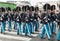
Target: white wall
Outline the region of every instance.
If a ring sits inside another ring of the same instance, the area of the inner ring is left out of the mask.
[[[29,2],[33,5],[34,5],[38,2],[44,2],[55,1],[60,1],[58,0],[29,0],[32,2]]]
[[[35,2],[35,3],[40,1],[41,2],[53,1],[60,1],[58,0],[20,0],[23,1],[30,1]],[[12,1],[21,1],[19,0],[0,0],[0,2],[3,1],[1,2]]]
[[[32,4],[30,5],[34,5],[38,2],[43,2],[54,1],[60,1],[58,0],[0,0],[0,2],[4,2],[11,1],[28,1]]]

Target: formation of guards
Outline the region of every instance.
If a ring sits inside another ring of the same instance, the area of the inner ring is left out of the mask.
[[[39,28],[39,21],[38,21],[38,10],[40,9],[38,7],[28,6],[28,5],[24,6],[21,8],[21,7],[17,7],[13,9],[13,11],[12,12],[10,7],[4,8],[2,7],[0,8],[0,23],[2,23],[0,24],[1,25],[1,33],[5,33],[7,27],[8,27],[8,31],[11,31],[12,29],[17,30],[17,33],[18,35],[22,35],[22,33],[25,33],[25,36],[29,36],[30,37],[32,33],[34,33],[35,31],[38,31]],[[8,26],[6,27],[6,25]],[[14,26],[12,27],[12,25]],[[13,21],[13,24],[12,24]],[[7,24],[8,24],[8,25]]]
[[[44,10],[42,11],[45,11],[40,14],[42,15],[39,15],[39,8],[38,7],[28,6],[29,5],[23,6],[22,8],[20,7],[16,7],[15,10],[14,8],[12,12],[10,7],[5,8],[1,7],[0,10],[0,21],[1,29],[1,33],[5,33],[6,29],[6,25],[8,22],[8,31],[11,31],[12,29],[12,22],[14,22],[13,26],[14,24],[13,29],[16,30],[17,30],[17,35],[22,35],[22,33],[25,33],[25,36],[30,36],[28,37],[32,36],[31,33],[32,35],[35,31],[39,31],[40,24],[42,24],[42,30],[40,34],[40,38],[42,38],[43,40],[45,33],[50,41],[52,34],[55,34],[57,38],[58,41],[60,41],[60,12],[56,13],[55,9],[56,11],[56,6],[54,5],[51,6],[50,4],[45,4],[43,7]],[[58,31],[56,34],[56,22],[58,26]]]

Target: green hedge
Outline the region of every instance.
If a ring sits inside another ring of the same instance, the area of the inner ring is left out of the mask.
[[[4,2],[0,2],[0,7],[11,7],[9,8],[14,9],[16,6],[16,4]]]

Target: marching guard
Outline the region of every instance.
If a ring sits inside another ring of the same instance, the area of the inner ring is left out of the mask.
[[[50,24],[51,30],[51,34],[57,34],[55,33],[56,31],[56,16],[55,11],[56,7],[57,6],[53,5],[51,7],[51,11],[50,18],[51,16],[50,20],[51,20]]]
[[[16,7],[13,11],[13,15],[14,27],[13,26],[14,30],[17,30],[17,23],[16,19],[18,15]]]
[[[30,8],[29,18],[30,26],[30,32],[33,33],[34,33],[35,29],[34,31],[34,7],[32,5]]]
[[[49,28],[48,24],[50,20],[48,17],[48,16],[51,12],[51,9],[50,4],[46,4],[42,7],[44,8],[44,13],[42,13],[41,18],[43,26],[42,25],[42,30],[40,34],[40,37],[43,38],[44,38],[44,37],[45,32],[49,40],[50,40],[51,37]]]
[[[5,30],[5,21],[4,14],[5,10],[2,6],[1,9],[2,12],[1,17],[1,33],[6,33],[4,32]]]
[[[58,12],[56,22],[57,20],[58,30],[56,36],[57,37],[57,41],[60,41],[60,12]]]
[[[9,7],[7,8],[8,14],[7,18],[8,16],[8,31],[11,31],[12,30],[11,21],[12,23],[11,14],[11,8]]]
[[[25,20],[26,18],[25,22],[26,20],[25,25],[25,36],[29,36],[30,37],[31,36],[30,27],[29,16],[30,11],[29,10],[30,8],[27,4],[26,9],[26,13],[25,11],[26,15]]]
[[[34,19],[35,23],[35,31],[39,31],[39,19],[38,21],[39,15],[38,14],[39,8],[37,7],[35,7]]]

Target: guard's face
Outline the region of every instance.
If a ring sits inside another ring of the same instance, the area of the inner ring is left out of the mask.
[[[28,13],[31,11],[27,10],[27,14]]]
[[[54,13],[55,13],[56,10],[51,11]]]
[[[55,10],[55,14],[59,14],[59,10]]]
[[[50,14],[51,12],[51,10],[47,10],[47,13]]]

